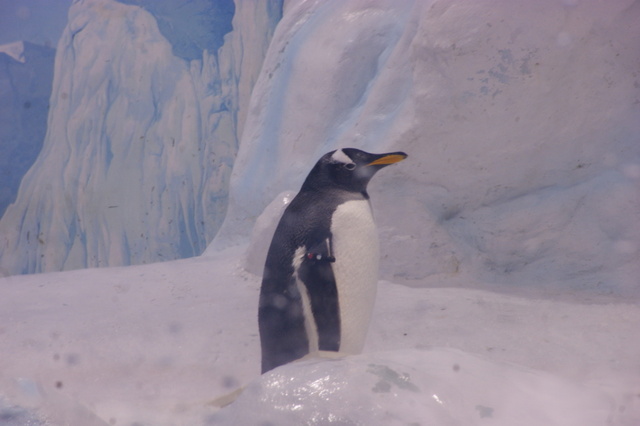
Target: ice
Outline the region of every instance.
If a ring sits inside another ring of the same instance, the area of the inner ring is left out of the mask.
[[[40,156],[23,180],[16,201],[1,218],[0,274],[5,275],[113,265],[139,264],[199,255],[216,233],[224,217],[227,205],[228,180],[237,150],[252,87],[279,16],[278,2],[241,3],[235,10],[233,31],[226,33],[222,47],[201,51],[198,58],[189,61],[174,55],[175,48],[186,48],[181,37],[166,39],[160,31],[156,17],[139,7],[108,0],[87,0],[74,3],[69,12],[69,21],[58,45],[47,135]],[[184,30],[185,14],[202,12],[201,2],[174,15],[180,31]],[[162,11],[177,2],[152,3]],[[163,24],[170,24],[163,14]]]
[[[173,47],[173,53],[177,56],[187,60],[202,59],[203,51],[207,51],[211,54],[216,54],[218,50],[223,44],[225,35],[233,29],[231,23],[235,10],[235,6],[233,0],[200,0],[187,2],[176,0],[117,0],[122,3],[141,6],[153,14],[158,23],[158,29]]]
[[[337,147],[352,146],[375,152],[402,150],[410,155],[406,161],[383,172],[370,183],[372,204],[383,239],[381,269],[384,277],[419,286],[430,275],[465,272],[481,279],[485,284],[526,290],[540,288],[566,294],[581,290],[638,297],[640,229],[640,201],[635,170],[640,154],[637,102],[640,86],[630,70],[637,63],[640,32],[631,22],[640,18],[640,11],[633,1],[617,1],[606,6],[590,1],[568,4],[549,2],[545,7],[501,1],[489,7],[478,2],[292,2],[277,29],[253,94],[253,101],[232,175],[229,210],[223,225],[208,253],[249,238],[249,226],[281,191],[297,188],[319,156]],[[568,42],[557,45],[559,35]]]
[[[137,2],[149,10],[112,1],[86,1],[72,6],[68,28],[59,45],[57,82],[52,96],[49,135],[41,157],[22,184],[21,194],[1,221],[0,269],[6,274],[153,262],[198,255],[210,244],[210,251],[249,241],[252,223],[281,191],[297,189],[308,170],[322,154],[336,147],[353,146],[376,152],[404,150],[410,159],[372,182],[371,192],[378,223],[387,244],[383,249],[382,276],[413,285],[434,274],[464,272],[483,277],[489,284],[516,280],[523,289],[545,284],[547,270],[566,292],[588,288],[628,295],[637,289],[639,235],[637,181],[639,159],[637,107],[638,84],[631,70],[637,62],[637,8],[632,1],[619,0],[606,7],[592,0],[573,4],[551,1],[546,9],[501,0],[494,8],[471,2],[289,2],[271,43],[272,32],[279,17],[279,3],[236,4],[232,27],[221,47],[202,50],[202,58],[176,54],[176,48],[200,46],[196,40],[220,40],[196,19],[192,34],[183,33],[189,13],[210,10],[204,0],[176,13],[175,34],[160,30],[175,2]]]
[[[611,419],[612,403],[601,391],[577,385],[550,375],[503,363],[494,362],[456,350],[434,349],[425,351],[401,350],[356,356],[338,360],[314,360],[291,364],[268,373],[249,385],[235,403],[210,419],[208,424],[241,424],[245,425],[284,424],[317,425],[335,424],[346,425],[396,425],[419,424],[448,425],[547,425],[570,426],[604,425]]]

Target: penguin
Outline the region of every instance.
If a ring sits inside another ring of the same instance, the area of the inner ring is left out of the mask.
[[[366,186],[377,171],[408,156],[403,152],[375,154],[352,148],[344,148],[327,153],[319,159],[305,180],[299,192],[286,208],[277,226],[267,254],[259,298],[258,320],[261,344],[263,374],[281,365],[309,356],[337,356],[360,353],[363,347],[376,295],[379,255],[379,241]]]

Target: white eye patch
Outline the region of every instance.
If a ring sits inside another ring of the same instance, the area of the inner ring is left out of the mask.
[[[337,150],[332,154],[331,159],[334,163],[335,162],[346,164],[352,164],[354,163],[352,159],[348,156],[340,149],[338,150]]]

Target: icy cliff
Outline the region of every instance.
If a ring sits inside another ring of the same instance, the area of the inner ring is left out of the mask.
[[[226,211],[229,174],[236,152],[251,89],[259,71],[271,34],[280,14],[279,2],[239,2],[222,45],[219,49],[201,50],[201,57],[190,60],[176,56],[173,52],[192,52],[199,46],[185,45],[186,37],[174,37],[178,49],[163,36],[154,16],[140,7],[109,0],[83,0],[74,3],[69,13],[69,22],[58,45],[48,130],[42,152],[23,181],[16,203],[8,209],[1,221],[0,270],[3,274],[29,273],[96,266],[123,265],[166,260],[200,254],[216,233]],[[184,30],[184,12],[176,17]]]
[[[640,3],[624,0],[604,4],[593,1],[493,2],[378,2],[292,2],[277,29],[252,99],[252,105],[231,179],[230,209],[221,231],[210,251],[241,240],[263,208],[284,190],[297,190],[308,170],[324,152],[346,145],[377,152],[404,150],[410,159],[381,173],[371,184],[372,202],[383,238],[383,274],[388,278],[419,286],[422,278],[435,274],[469,273],[493,285],[535,286],[566,290],[588,289],[597,293],[637,294],[640,271],[640,102],[639,62]]]

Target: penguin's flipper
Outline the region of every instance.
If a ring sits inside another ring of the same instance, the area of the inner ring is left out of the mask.
[[[298,277],[304,284],[308,292],[312,312],[318,335],[318,349],[326,351],[338,351],[340,347],[340,337],[341,333],[339,304],[337,288],[332,267],[335,260],[332,254],[331,245],[331,237],[329,236],[309,244],[298,272]]]

